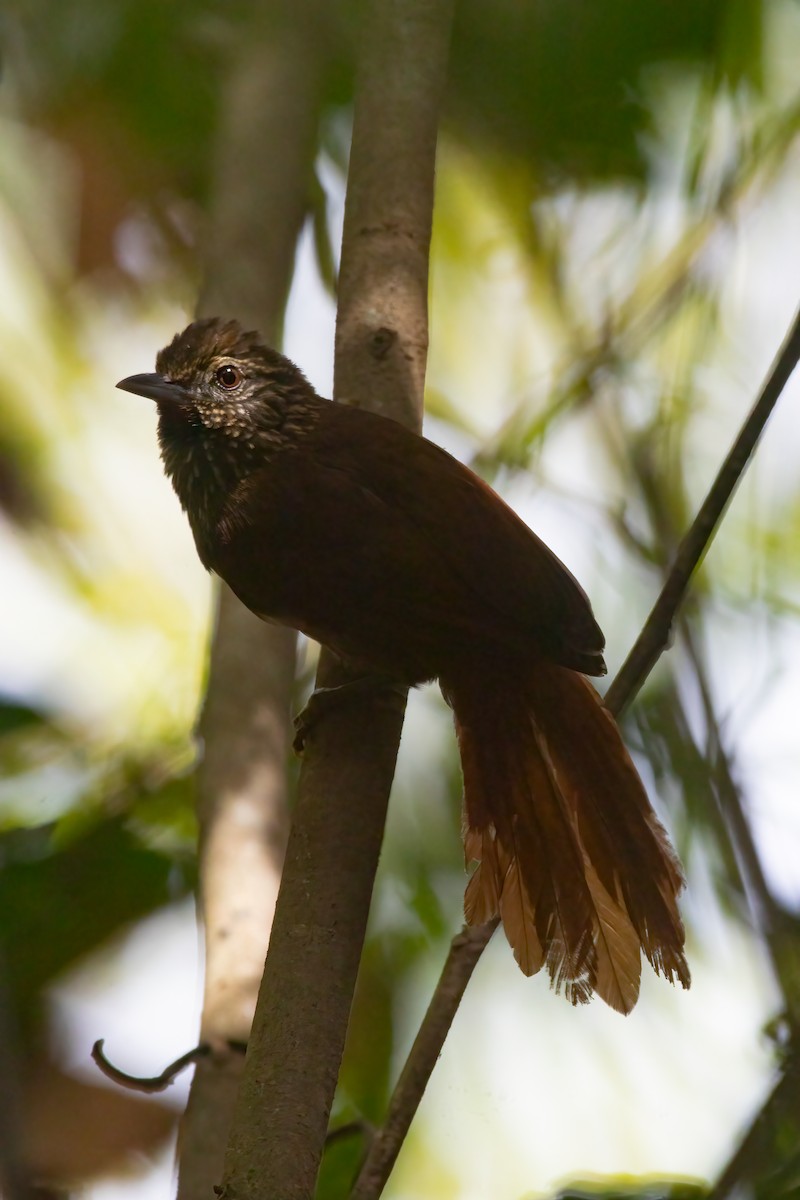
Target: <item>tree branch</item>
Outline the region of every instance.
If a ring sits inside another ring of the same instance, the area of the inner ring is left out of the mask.
[[[398,706],[371,705],[368,698],[331,711],[309,734],[271,941],[225,1165],[223,1193],[242,1199],[310,1200],[324,1146],[365,930],[402,721]],[[419,429],[427,343],[427,266],[431,224],[436,136],[451,24],[452,0],[372,0],[366,11],[358,80],[342,254],[336,364],[337,397],[387,412]],[[324,683],[331,683],[329,665],[323,669]]]
[[[198,1062],[182,1127],[178,1200],[199,1200],[222,1175],[225,1146],[245,1058],[230,1047],[248,1039],[276,901],[287,833],[285,762],[289,745],[289,711],[294,678],[295,634],[259,621],[222,585],[200,732],[204,753],[198,776],[200,837],[200,887],[205,939],[205,983],[200,1037],[214,1050]],[[198,306],[199,314],[232,315],[277,342],[292,273],[296,240],[308,208],[316,145],[325,24],[316,1],[270,0],[229,48],[230,67],[222,103],[214,173],[215,192],[207,246],[206,281]]]
[[[669,632],[693,572],[703,556],[775,404],[800,357],[800,315],[799,311],[753,407],[694,521],[678,549],[674,564],[642,631],[604,699],[607,707],[617,717],[633,700],[668,643]],[[478,960],[498,924],[494,922],[471,931],[474,953],[458,952],[463,933],[455,938],[422,1025],[391,1098],[384,1126],[376,1133],[352,1193],[352,1200],[377,1200],[383,1190],[442,1049],[456,1010]]]
[[[92,1048],[91,1057],[106,1078],[129,1090],[151,1094],[163,1091],[186,1069],[211,1053],[211,1048],[207,1043],[202,1043],[180,1056],[166,1067],[156,1076],[135,1076],[118,1068],[106,1057],[104,1049],[104,1039],[97,1039]]]

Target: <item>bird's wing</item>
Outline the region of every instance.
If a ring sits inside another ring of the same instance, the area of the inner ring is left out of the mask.
[[[480,478],[439,447],[393,421],[362,410],[331,405],[323,409],[311,435],[313,462],[338,473],[374,498],[396,526],[399,517],[418,541],[423,539],[438,567],[432,578],[445,574],[457,581],[463,595],[473,598],[486,623],[505,623],[509,632],[530,640],[558,662],[590,674],[602,674],[604,638],[581,587],[559,559]]]

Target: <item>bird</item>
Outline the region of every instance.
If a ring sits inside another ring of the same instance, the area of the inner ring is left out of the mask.
[[[553,987],[577,1005],[595,994],[620,1013],[630,1013],[639,995],[642,955],[669,981],[690,984],[678,898],[684,883],[683,872],[612,717],[587,677],[605,674],[604,638],[585,593],[564,564],[480,477],[434,443],[388,417],[320,397],[298,367],[232,318],[196,319],[156,355],[156,372],[129,376],[116,386],[156,402],[161,458],[192,530],[199,557],[258,617],[297,629],[327,647],[357,674],[413,687],[436,679],[453,713],[463,775],[463,844],[468,876],[463,906],[468,924],[479,925],[499,916],[517,962],[527,976],[546,969]]]

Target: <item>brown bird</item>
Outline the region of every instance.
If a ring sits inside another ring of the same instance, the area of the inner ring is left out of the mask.
[[[563,564],[482,480],[439,447],[388,418],[320,398],[297,367],[233,320],[207,319],[194,322],[157,355],[157,373],[131,376],[117,386],[157,401],[163,464],[189,520],[200,558],[260,617],[302,630],[363,672],[413,686],[436,678],[454,713],[464,778],[464,844],[466,861],[478,863],[465,888],[466,920],[480,924],[499,914],[519,965],[528,976],[545,966],[556,989],[578,1004],[594,992],[624,1014],[637,1002],[642,949],[656,970],[689,986],[677,896],[683,884],[681,869],[610,715],[583,674],[604,674],[604,639],[584,592]]]

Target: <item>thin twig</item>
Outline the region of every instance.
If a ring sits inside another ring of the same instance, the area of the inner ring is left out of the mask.
[[[108,1078],[126,1089],[151,1094],[165,1090],[174,1080],[181,1073],[188,1067],[209,1056],[212,1052],[212,1046],[208,1043],[201,1043],[172,1062],[158,1075],[150,1077],[136,1076],[123,1071],[110,1062],[104,1052],[104,1039],[97,1039],[92,1048],[91,1057],[103,1074]],[[244,1052],[240,1043],[229,1042],[229,1048]]]
[[[702,708],[706,730],[704,757],[710,768],[709,782],[715,806],[714,813],[719,821],[718,836],[725,839],[742,892],[755,908],[755,919],[771,952],[776,975],[781,977],[773,937],[779,923],[780,909],[770,890],[743,806],[740,790],[733,777],[730,761],[722,740],[707,675],[693,631],[690,612],[685,608],[681,615],[678,627],[681,641],[687,653],[694,675]],[[656,479],[648,453],[635,452],[632,461],[635,476],[648,511],[655,541],[651,559],[659,565],[666,580],[669,561],[674,557],[678,536]]]
[[[734,848],[740,859],[745,893],[748,886],[758,909],[757,918],[766,942],[771,949],[771,934],[778,924],[780,909],[770,889],[742,803],[742,799],[731,770],[731,765],[720,735],[706,672],[690,624],[684,620],[681,624],[681,639],[687,650],[700,696],[707,733],[707,755],[712,764],[715,799],[730,833]],[[773,965],[778,968],[773,952]]]
[[[396,1160],[468,983],[483,951],[499,923],[496,918],[484,925],[472,928],[466,927],[454,938],[440,979],[393,1094],[386,1122],[375,1135],[351,1195],[351,1200],[372,1200],[380,1194]]]
[[[798,311],[754,406],[746,420],[690,528],[680,544],[669,574],[640,634],[606,695],[606,704],[615,715],[620,714],[637,693],[668,643],[673,621],[686,592],[690,579],[708,547],[720,520],[743,474],[772,410],[800,357],[800,311]]]
[[[756,922],[770,952],[774,970],[791,1010],[795,1008],[791,983],[782,961],[779,932],[782,925],[782,910],[771,892],[745,812],[741,794],[733,776],[730,760],[723,743],[707,676],[693,631],[690,613],[684,608],[679,625],[680,639],[688,655],[699,694],[706,728],[705,758],[710,767],[709,781],[715,806],[714,813],[719,821],[718,836],[725,839],[742,892],[750,901]],[[665,576],[678,539],[666,504],[656,482],[648,454],[634,453],[632,461],[635,475],[649,514],[657,549],[649,556],[660,565]],[[622,525],[623,531],[630,540],[634,535]]]
[[[800,310],[782,345],[754,407],[745,422],[694,521],[680,545],[668,577],[639,637],[605,697],[606,706],[617,717],[633,700],[668,643],[670,630],[694,571],[703,556],[777,400],[800,358]],[[422,1025],[391,1098],[385,1124],[376,1135],[352,1194],[350,1200],[376,1200],[381,1194],[417,1110],[460,1001],[481,954],[493,934],[497,922],[468,931],[474,939],[471,955],[458,951],[462,933],[454,941]]]
[[[782,994],[787,1016],[795,1036],[800,1028],[800,980],[798,976],[796,951],[792,950],[799,929],[797,918],[786,911],[776,899],[768,882],[738,788],[732,774],[730,761],[723,745],[702,660],[687,622],[681,623],[681,638],[689,653],[702,703],[708,736],[707,754],[712,764],[712,791],[721,819],[730,839],[755,920],[769,954],[774,974]]]

